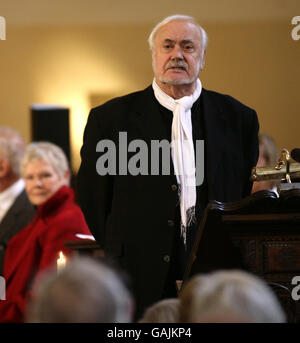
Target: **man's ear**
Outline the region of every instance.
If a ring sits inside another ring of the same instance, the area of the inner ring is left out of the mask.
[[[0,178],[4,178],[9,172],[11,168],[10,169],[10,164],[8,160],[5,158],[0,158]]]
[[[206,49],[203,54],[203,58],[202,58],[200,70],[202,71],[204,67],[206,60]]]

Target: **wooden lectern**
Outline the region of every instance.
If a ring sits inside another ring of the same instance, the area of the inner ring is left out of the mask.
[[[292,289],[297,286],[292,284],[293,276],[300,276],[300,189],[292,189],[281,192],[279,197],[272,191],[260,191],[238,202],[230,203],[224,203],[213,201],[208,204],[198,230],[195,242],[184,277],[183,284],[196,273],[204,273],[220,269],[242,269],[253,273],[262,278],[273,288],[286,312],[289,322],[300,322],[300,302],[292,299]]]

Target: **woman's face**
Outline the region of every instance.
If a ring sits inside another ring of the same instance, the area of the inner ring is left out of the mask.
[[[61,178],[60,176],[52,166],[52,165],[44,160],[37,160],[30,162],[25,166],[24,170],[25,188],[30,201],[33,205],[38,206],[45,202],[48,199],[63,185],[67,185],[65,178]]]

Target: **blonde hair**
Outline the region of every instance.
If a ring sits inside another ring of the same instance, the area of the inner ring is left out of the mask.
[[[68,161],[65,154],[62,149],[58,146],[52,143],[48,142],[33,142],[27,146],[24,157],[21,164],[22,174],[24,174],[24,169],[28,163],[34,161],[38,161],[43,160],[50,164],[55,170],[61,178],[65,178],[65,174],[69,169]]]

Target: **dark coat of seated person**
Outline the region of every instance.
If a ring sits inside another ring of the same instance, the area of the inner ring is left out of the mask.
[[[37,212],[31,223],[23,229],[9,241],[4,260],[4,276],[6,283],[6,289],[5,300],[0,301],[0,322],[23,322],[27,304],[30,298],[32,285],[40,272],[54,266],[58,258],[60,250],[68,257],[73,253],[63,245],[65,241],[76,240],[76,233],[91,235],[82,213],[74,201],[73,191],[69,186],[70,172],[65,154],[59,147],[51,143],[41,142],[39,143],[32,143],[28,146],[22,162],[22,174],[25,180],[25,188],[30,202],[37,207]]]
[[[26,144],[23,138],[19,132],[10,127],[4,126],[0,126],[0,276],[3,275],[4,258],[7,245],[10,239],[31,222],[35,213],[35,209],[30,202],[26,194],[24,181],[21,177],[21,162],[25,152]],[[0,287],[0,299],[2,299],[1,286]]]

